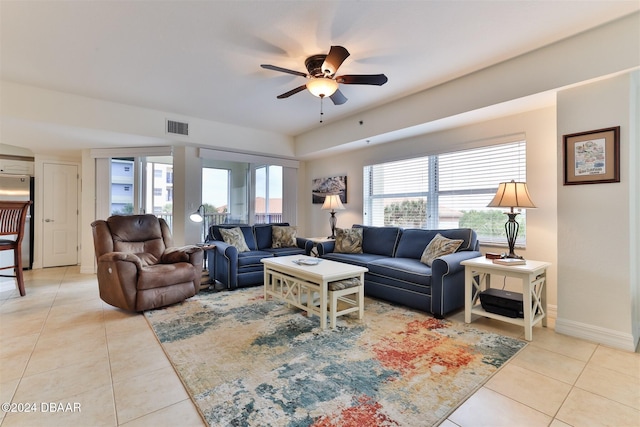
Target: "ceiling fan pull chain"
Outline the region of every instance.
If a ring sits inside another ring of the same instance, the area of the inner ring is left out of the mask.
[[[323,123],[323,103],[324,95],[321,95],[320,98],[321,102],[320,107],[320,123]]]

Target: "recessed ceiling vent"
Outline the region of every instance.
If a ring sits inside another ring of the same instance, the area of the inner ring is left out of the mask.
[[[171,120],[167,120],[167,133],[182,135],[188,136],[189,135],[188,131],[188,123],[179,122]]]

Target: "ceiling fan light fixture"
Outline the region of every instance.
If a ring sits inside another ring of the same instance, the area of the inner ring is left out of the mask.
[[[338,89],[338,83],[333,79],[325,77],[311,77],[306,84],[307,89],[315,96],[320,98],[332,96]]]

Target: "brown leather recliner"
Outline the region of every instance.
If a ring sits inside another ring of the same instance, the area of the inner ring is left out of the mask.
[[[114,215],[105,220],[96,220],[92,224],[94,244],[98,267],[97,275],[100,295],[101,299],[109,304],[126,310],[143,311],[164,306],[182,301],[196,294],[199,290],[203,263],[203,249],[194,245],[174,247],[171,232],[165,220],[152,215]]]

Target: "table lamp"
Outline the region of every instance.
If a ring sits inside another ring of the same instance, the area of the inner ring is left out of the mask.
[[[344,210],[345,208],[342,203],[339,195],[335,194],[326,195],[325,200],[322,206],[321,210],[331,210],[330,215],[330,223],[332,234],[328,237],[331,239],[335,239],[335,231],[337,220],[335,216],[335,210]]]
[[[514,208],[534,208],[536,207],[531,200],[526,183],[522,182],[517,182],[513,181],[500,183],[497,191],[492,201],[486,206],[491,207],[506,207],[510,208],[510,212],[505,212],[508,217],[505,227],[506,234],[509,247],[509,253],[505,258],[513,258],[522,259],[522,257],[515,254],[514,249],[517,236],[519,229],[519,225],[515,218],[519,213],[514,211]]]

